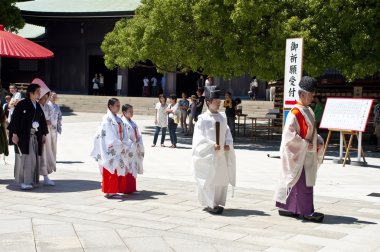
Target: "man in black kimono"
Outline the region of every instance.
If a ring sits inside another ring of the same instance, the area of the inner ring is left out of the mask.
[[[42,153],[42,144],[45,142],[48,131],[46,120],[43,112],[37,101],[40,95],[40,86],[37,84],[29,84],[27,91],[27,98],[18,102],[12,115],[11,121],[8,127],[10,135],[10,144],[15,144],[15,166],[14,173],[16,182],[21,184],[21,189],[26,190],[31,189],[39,183],[39,158]]]

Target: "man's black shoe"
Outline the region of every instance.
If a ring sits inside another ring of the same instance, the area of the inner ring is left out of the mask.
[[[220,206],[212,208],[208,207],[207,207],[202,210],[209,212],[211,214],[218,215],[222,214],[222,213],[224,209],[223,207],[218,207]]]
[[[324,214],[322,213],[315,212],[311,215],[305,215],[304,214],[303,219],[307,221],[319,223],[323,222],[324,216]]]

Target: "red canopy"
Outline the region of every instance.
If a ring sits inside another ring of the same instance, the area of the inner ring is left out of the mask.
[[[50,58],[54,56],[53,52],[31,41],[10,32],[4,31],[4,26],[0,24],[0,57],[9,57],[27,59],[39,59]]]

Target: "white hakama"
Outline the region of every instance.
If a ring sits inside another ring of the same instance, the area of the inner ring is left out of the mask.
[[[49,134],[46,137],[46,141],[43,145],[40,168],[40,175],[46,176],[46,175],[50,174],[54,171],[56,171],[56,157],[53,151],[53,140],[51,134],[53,130],[51,125],[48,125]],[[45,117],[47,121],[51,121],[51,120],[53,113],[53,107],[48,104],[44,104],[46,105],[41,105],[41,107],[45,115]]]
[[[236,180],[236,164],[235,153],[233,147],[233,141],[231,133],[227,125],[227,119],[224,113],[212,113],[208,111],[201,115],[200,115],[194,129],[192,152],[192,165],[194,170],[197,187],[199,203],[200,202],[202,206],[207,206],[211,208],[219,206],[225,206],[227,194],[228,184],[235,186]],[[220,135],[219,140],[220,146],[220,150],[215,150],[214,146],[216,143],[216,134],[215,123],[220,121]],[[229,151],[224,151],[224,145],[229,145],[230,149]]]

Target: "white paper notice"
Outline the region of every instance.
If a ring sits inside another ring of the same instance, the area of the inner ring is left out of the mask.
[[[344,98],[328,98],[325,106],[320,126],[320,128],[332,129],[341,130],[347,130],[363,132],[365,131],[366,126],[371,108],[372,107],[373,99],[366,99]]]

